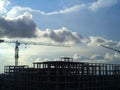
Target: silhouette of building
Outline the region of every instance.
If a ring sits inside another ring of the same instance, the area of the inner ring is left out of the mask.
[[[4,85],[5,89],[3,90],[120,90],[120,84],[119,86],[120,80],[120,65],[114,64],[110,64],[92,63],[74,62],[73,63],[73,59],[68,57],[62,57],[60,61],[53,61],[37,62],[33,63],[33,67],[31,68],[25,65],[26,66],[5,66],[4,79],[4,80],[6,83]]]

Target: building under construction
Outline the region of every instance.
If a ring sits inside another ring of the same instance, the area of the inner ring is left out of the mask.
[[[33,63],[33,67],[31,68],[25,65],[26,66],[5,66],[4,79],[5,84],[4,85],[4,90],[120,90],[120,65],[114,64],[109,64],[91,63],[75,62],[74,63],[72,58],[64,57],[60,59],[62,60],[57,61],[53,61],[37,62]]]

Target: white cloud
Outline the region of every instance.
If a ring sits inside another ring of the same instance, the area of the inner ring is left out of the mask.
[[[120,63],[120,55],[117,53],[109,53],[107,52],[102,55],[101,54],[100,55],[98,50],[98,53],[98,54],[94,54],[90,56],[85,56],[87,55],[83,56],[79,55],[80,54],[75,54],[73,55],[74,61],[82,62],[95,63],[103,63],[112,64],[116,64]]]
[[[109,7],[117,3],[119,1],[117,0],[98,0],[96,1],[91,3],[85,4],[83,4],[85,3],[76,5],[69,7],[68,7],[62,10],[50,12],[47,13],[43,11],[39,10],[35,10],[29,7],[25,7],[17,6],[12,7],[12,9],[11,10],[7,12],[6,18],[11,19],[13,19],[19,16],[20,15],[24,14],[26,12],[34,13],[38,13],[45,16],[48,15],[48,16],[51,15],[66,14],[74,13],[75,12],[79,12],[79,11],[84,9],[85,10],[90,10],[95,11],[99,9],[100,8],[102,8]],[[9,5],[10,2],[7,0],[2,0],[4,1],[0,1],[1,2],[2,2],[0,6],[1,6],[0,9],[1,12],[6,11],[5,7],[8,5]]]
[[[89,8],[94,11],[98,10],[99,8],[103,8],[112,6],[118,2],[118,0],[97,0],[97,1],[90,4]]]
[[[32,11],[32,9],[27,7],[24,7],[16,6],[14,7],[7,13],[6,18],[9,19],[15,19],[19,16],[25,14],[23,13]]]
[[[7,0],[0,0],[0,13],[6,13],[7,11],[6,7],[11,3]]]
[[[70,7],[68,7],[64,9],[59,11],[49,12],[47,13],[43,11],[39,10],[35,10],[29,7],[25,7],[17,6],[11,7],[13,8],[9,11],[8,12],[6,16],[8,17],[6,18],[14,18],[26,12],[40,13],[40,14],[44,15],[48,15],[63,14],[74,13],[75,11],[79,12],[77,11],[84,9],[88,10],[89,9],[95,11],[99,9],[100,8],[108,7],[113,5],[117,3],[119,1],[117,0],[98,0],[96,1],[91,3],[85,4],[84,3],[82,4],[74,5]],[[6,7],[11,3],[7,0],[0,0],[0,12],[2,13],[3,12],[7,12]]]
[[[64,27],[60,28],[62,29],[52,30],[48,29],[45,31],[40,31],[36,34],[38,34],[38,37],[43,38],[45,38],[53,40],[55,42],[63,43],[67,43],[72,44],[81,43],[83,39],[83,37],[76,32],[73,32]]]
[[[84,4],[79,4],[81,5],[76,5],[72,7],[65,9],[59,12],[62,13],[64,13],[62,14],[67,13],[77,11],[86,7],[86,5]]]
[[[26,12],[40,13],[40,14],[44,15],[48,15],[61,14],[72,13],[76,11],[80,11],[78,10],[85,8],[86,5],[85,4],[81,4],[79,5],[75,5],[71,7],[58,11],[53,12],[49,12],[47,13],[40,10],[35,10],[29,7],[25,7],[17,6],[13,7],[7,14],[7,17],[5,17],[10,19],[12,18],[15,18],[20,15],[21,15]]]
[[[113,53],[115,54],[111,53],[106,53],[104,57],[106,59],[106,63],[119,64],[120,62],[120,54],[118,53]]]
[[[100,44],[108,46],[112,48],[114,48],[120,50],[117,48],[120,48],[118,44],[120,43],[120,42],[115,41],[111,40],[108,40],[104,38],[96,36],[97,37],[93,36],[92,36],[88,39],[90,40],[86,43],[86,47],[85,44],[84,47],[85,47],[83,51],[81,52],[74,53],[73,57],[75,61],[85,62],[94,63],[106,63],[115,64],[120,63],[120,57],[119,53],[116,52],[109,49],[106,49],[102,47],[96,45],[100,45]],[[82,48],[80,45],[79,48]],[[83,55],[84,50],[85,52]],[[77,48],[79,47],[74,47]],[[86,51],[85,49],[86,48]]]
[[[58,11],[54,12],[47,13],[46,15],[61,14],[72,13],[76,11],[78,11],[85,8],[87,6],[85,4],[81,4],[79,5],[75,5],[71,7]]]

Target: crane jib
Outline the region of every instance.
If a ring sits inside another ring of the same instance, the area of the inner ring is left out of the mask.
[[[4,42],[5,43],[15,43],[15,66],[18,66],[19,52],[19,48],[20,44],[31,45],[38,45],[51,46],[64,47],[71,47],[63,44],[59,44],[57,45],[49,43],[35,42],[27,42],[23,41],[21,42],[17,41],[13,41],[5,40],[0,39],[0,43]]]
[[[99,45],[105,48],[107,48],[117,52],[120,53],[120,50],[115,49],[104,45]]]
[[[0,40],[0,43],[4,42],[4,40]]]

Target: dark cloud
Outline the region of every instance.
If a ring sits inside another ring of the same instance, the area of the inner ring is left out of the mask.
[[[49,39],[54,41],[57,42],[61,43],[68,42],[72,44],[79,43],[81,43],[83,39],[83,37],[76,32],[71,32],[73,31],[66,29],[68,28],[63,27],[63,28],[57,30],[53,30],[47,29],[43,31],[42,31],[38,29],[37,28],[36,24],[35,23],[32,19],[32,18],[31,14],[27,13],[24,13],[24,14],[14,18],[15,19],[8,19],[1,17],[0,18],[0,38],[4,37],[13,38],[31,38],[35,37],[36,38],[41,38],[39,39],[44,38]]]
[[[68,42],[77,43],[81,43],[83,39],[83,37],[77,33],[75,32],[73,32],[64,27],[63,28],[56,30],[50,30],[42,31],[39,33],[40,37],[48,38],[51,39],[56,42]]]
[[[94,45],[98,44],[99,45],[104,45],[109,46],[116,47],[119,42],[111,40],[108,40],[104,38],[96,36],[97,37],[92,36],[89,38],[90,40],[89,44]]]
[[[9,20],[2,17],[0,17],[0,37],[17,38],[15,37],[22,38],[28,38],[35,37],[36,29],[36,25],[30,17],[26,15],[24,15],[20,17],[12,20]]]

